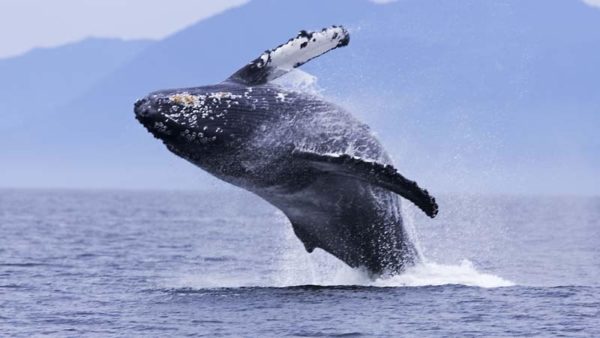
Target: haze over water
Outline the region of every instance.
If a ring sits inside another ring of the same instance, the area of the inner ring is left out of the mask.
[[[484,197],[442,196],[440,218],[430,222],[410,206],[404,205],[408,220],[414,223],[426,264],[391,279],[371,281],[360,271],[350,269],[320,250],[308,255],[280,212],[250,194],[239,191],[209,192],[158,192],[27,190],[1,190],[0,197],[0,332],[4,336],[27,336],[45,334],[61,336],[181,336],[185,335],[290,336],[439,336],[474,335],[497,336],[532,335],[597,336],[600,332],[600,264],[599,236],[600,199],[564,197]]]

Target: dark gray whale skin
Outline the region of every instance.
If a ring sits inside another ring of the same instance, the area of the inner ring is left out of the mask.
[[[268,82],[250,85],[230,79],[216,85],[154,92],[135,103],[136,118],[172,152],[224,181],[253,192],[281,210],[291,222],[295,233],[309,252],[321,248],[353,267],[364,267],[371,275],[396,274],[419,261],[419,256],[403,225],[398,193],[406,195],[432,217],[438,212],[436,202],[413,182],[405,179],[391,167],[389,157],[368,127],[343,109],[317,96],[284,88]]]

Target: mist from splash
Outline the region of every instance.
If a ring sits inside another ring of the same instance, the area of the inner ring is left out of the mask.
[[[419,264],[409,268],[402,274],[394,276],[375,279],[370,278],[367,272],[362,269],[351,268],[341,261],[322,250],[317,248],[313,253],[308,254],[300,241],[294,233],[287,219],[283,213],[276,211],[269,221],[274,223],[277,229],[281,229],[277,246],[269,258],[265,257],[270,265],[268,270],[264,271],[241,269],[237,266],[230,267],[222,266],[217,270],[212,271],[185,273],[167,283],[169,288],[213,289],[222,288],[257,287],[273,287],[280,288],[307,285],[330,286],[396,287],[420,287],[427,286],[460,285],[472,287],[488,288],[507,287],[515,285],[513,282],[490,273],[480,272],[470,260],[464,259],[454,264],[440,264],[426,258],[426,253]],[[407,226],[411,226],[410,215],[404,217]]]
[[[304,285],[337,286],[402,287],[436,286],[445,285],[461,285],[485,288],[506,287],[515,285],[513,282],[490,273],[479,272],[471,261],[465,258],[453,264],[442,264],[429,260],[421,247],[415,225],[415,213],[421,212],[405,202],[402,207],[404,225],[420,256],[420,263],[407,269],[404,273],[395,276],[372,279],[365,270],[352,268],[326,252],[317,248],[313,253],[308,254],[294,233],[286,217],[278,210],[272,219],[282,230],[282,239],[271,261],[273,265],[272,273],[265,275],[250,275],[242,276],[232,271],[204,274],[188,274],[178,280],[175,287],[198,288],[277,287],[286,287]],[[275,83],[289,90],[298,91],[322,97],[324,92],[317,84],[317,77],[297,69],[278,79]],[[352,111],[352,107],[342,106]]]
[[[405,225],[421,254],[421,262],[399,275],[379,278],[374,280],[370,278],[367,272],[361,269],[352,268],[320,249],[316,249],[313,253],[308,255],[287,223],[284,214],[278,223],[285,224],[285,235],[280,252],[281,256],[277,274],[273,280],[272,287],[285,287],[301,285],[313,285],[330,286],[349,285],[379,287],[408,287],[454,285],[461,285],[485,288],[506,287],[516,285],[513,282],[490,273],[479,272],[471,261],[464,259],[456,264],[440,264],[429,260],[420,248],[412,220],[412,210],[408,211],[403,206],[403,218]]]

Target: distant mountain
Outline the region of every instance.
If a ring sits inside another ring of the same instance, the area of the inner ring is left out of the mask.
[[[317,76],[326,96],[346,106],[371,125],[386,145],[402,172],[434,191],[564,193],[599,193],[600,143],[596,135],[600,123],[600,35],[600,12],[577,1],[511,0],[492,2],[469,0],[454,1],[402,0],[382,5],[363,0],[254,0],[247,4],[203,21],[150,46],[113,70],[105,72],[101,79],[67,92],[73,95],[55,104],[55,109],[42,109],[48,120],[27,119],[27,128],[11,131],[12,142],[1,146],[18,150],[5,167],[7,174],[0,178],[0,185],[20,185],[201,188],[210,182],[205,174],[170,154],[141,128],[133,118],[132,103],[149,91],[163,88],[193,86],[218,82],[263,51],[285,41],[301,29],[313,29],[335,24],[345,24],[351,31],[351,46],[325,55],[302,68]],[[86,58],[91,65],[102,60],[96,54]],[[22,93],[11,97],[17,102],[28,99]],[[26,140],[18,140],[24,130],[28,135]],[[34,166],[44,165],[44,173]]]
[[[77,98],[86,95],[92,87],[117,69],[131,60],[154,42],[149,40],[130,40],[91,38],[82,41],[54,48],[43,48],[35,49],[21,56],[0,60],[0,161],[1,165],[0,186],[8,187],[57,186],[73,186],[84,182],[73,180],[71,164],[80,160],[69,156],[71,152],[70,145],[80,142],[76,140],[55,147],[50,154],[44,147],[45,143],[52,143],[55,135],[67,135],[69,129],[76,128],[80,119],[69,121],[62,118],[64,110],[56,111],[61,107],[66,106]],[[64,164],[64,167],[57,166],[56,163]]]
[[[93,38],[76,43],[69,44],[58,48],[36,49],[19,57],[0,59],[0,111],[3,118],[0,127],[0,131],[34,123],[33,119],[41,114],[71,101],[84,94],[94,84],[131,59],[152,43],[144,40],[124,41],[116,39],[99,39]]]

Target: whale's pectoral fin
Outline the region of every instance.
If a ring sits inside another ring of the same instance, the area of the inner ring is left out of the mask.
[[[316,32],[301,31],[296,37],[291,39],[287,42],[271,50],[266,51],[257,58],[233,74],[226,80],[241,83],[248,85],[258,85],[266,83],[279,77],[310,60],[338,47],[346,46],[349,42],[349,33],[342,26],[333,26]]]
[[[412,202],[431,218],[435,217],[438,212],[438,206],[433,196],[429,195],[428,191],[419,187],[416,182],[407,179],[400,174],[393,166],[367,161],[344,154],[339,156],[335,155],[325,155],[316,153],[294,150],[294,156],[301,158],[311,163],[311,166],[320,171],[336,175],[340,175],[354,178],[387,189],[396,193]]]

